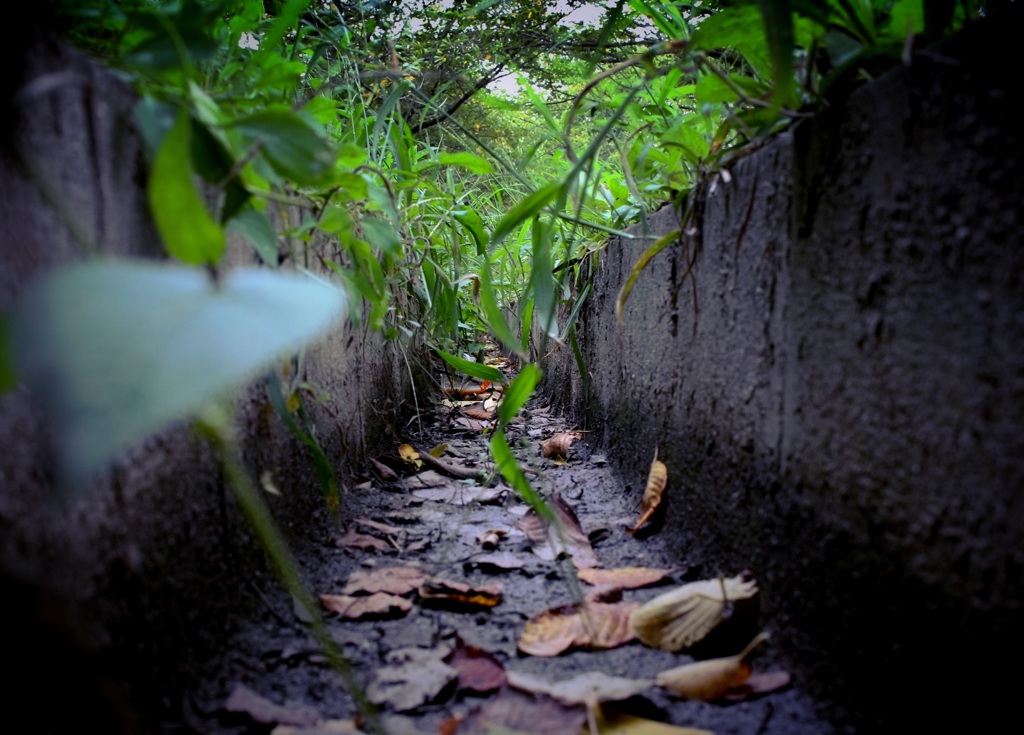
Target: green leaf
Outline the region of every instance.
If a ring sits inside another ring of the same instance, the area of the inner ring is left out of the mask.
[[[277,47],[287,32],[296,27],[300,17],[312,0],[288,0],[279,10],[276,18],[267,32],[260,41],[259,48],[253,58],[254,63],[258,61],[272,52],[280,51]]]
[[[490,268],[485,264],[480,273],[480,301],[489,327],[502,344],[508,349],[513,351],[522,358],[526,355],[521,351],[516,337],[509,326],[498,303],[490,275]]]
[[[493,244],[500,242],[519,226],[524,221],[540,212],[555,196],[561,188],[561,181],[555,181],[533,192],[518,203],[500,220],[493,230],[491,239]]]
[[[149,179],[148,197],[157,228],[169,253],[183,262],[198,265],[209,263],[216,264],[223,254],[225,243],[224,233],[207,211],[193,181],[190,140],[191,124],[189,115],[183,110],[158,151]]]
[[[891,40],[902,43],[910,35],[919,35],[925,31],[925,16],[926,10],[924,0],[899,0],[893,4],[890,12],[889,21],[885,29],[885,33]],[[931,3],[930,5],[941,7],[940,3]]]
[[[263,262],[268,265],[277,268],[279,257],[276,234],[271,226],[264,213],[249,208],[240,212],[227,223],[227,230],[241,235],[251,244]]]
[[[555,281],[553,274],[550,248],[552,237],[552,227],[538,219],[534,221],[532,243],[532,263],[531,286],[534,299],[535,313],[541,327],[547,336],[557,338],[558,332],[556,309],[557,303]]]
[[[491,381],[493,383],[502,385],[506,383],[506,379],[503,373],[495,368],[458,357],[439,349],[434,348],[437,354],[455,369],[465,374],[478,379]]]
[[[534,362],[522,368],[518,375],[507,388],[498,409],[499,422],[502,427],[508,424],[518,413],[532,395],[542,376],[541,369]]]
[[[793,71],[794,33],[791,7],[789,0],[760,0],[767,44],[771,58],[774,86],[773,100],[775,108],[794,106],[795,83]]]
[[[471,208],[466,208],[452,212],[454,218],[468,230],[474,239],[476,246],[477,254],[482,256],[486,254],[488,239],[487,233],[482,219],[476,211]]]
[[[647,248],[634,265],[618,296],[615,307],[616,319],[621,324],[623,320],[624,306],[637,279],[652,259],[666,247],[677,240],[681,234],[681,230],[677,229],[664,235]]]
[[[59,477],[66,488],[76,490],[122,451],[178,420],[185,419],[262,371],[277,357],[296,350],[322,334],[343,312],[345,298],[342,289],[300,274],[241,268],[228,274],[218,286],[202,270],[149,262],[100,259],[57,269],[29,287],[17,304],[11,328],[16,367],[37,400],[55,417],[60,435]]]
[[[522,327],[521,338],[521,348],[522,354],[528,354],[532,325],[534,306],[534,300],[531,296],[526,302],[521,313],[521,323]]]
[[[364,216],[360,221],[366,239],[374,249],[390,254],[399,254],[401,250],[402,239],[392,225],[386,221],[372,216]]]
[[[731,48],[742,54],[761,78],[769,78],[772,71],[771,58],[766,41],[761,13],[756,5],[733,6],[710,16],[702,21],[692,36],[692,47],[696,50],[713,50],[723,48]]]
[[[695,130],[690,121],[683,121],[675,124],[661,136],[662,142],[670,146],[677,146],[682,149],[687,159],[696,165],[705,159],[710,150],[709,144],[700,133]]]
[[[301,118],[290,111],[272,109],[259,112],[232,122],[229,126],[238,129],[249,139],[250,144],[261,141],[263,155],[277,173],[301,185],[316,186],[330,182],[334,167],[334,154],[331,146]]]
[[[491,452],[500,473],[528,504],[541,516],[550,521],[554,521],[554,514],[539,494],[532,487],[524,472],[517,463],[504,435],[503,431],[499,428],[493,433],[490,443]]]
[[[494,172],[493,166],[489,161],[482,157],[469,152],[459,152],[455,153],[442,153],[438,155],[438,160],[441,165],[448,165],[462,167],[479,174],[486,174]]]
[[[15,367],[10,334],[10,316],[6,314],[0,314],[0,394],[5,393],[19,384],[19,378]]]
[[[292,433],[309,448],[317,475],[323,494],[330,507],[336,508],[340,502],[337,479],[333,465],[327,457],[315,435],[295,421],[284,397],[282,387],[276,371],[269,371],[267,378],[268,395],[279,416]],[[305,419],[305,413],[300,410],[300,417]]]

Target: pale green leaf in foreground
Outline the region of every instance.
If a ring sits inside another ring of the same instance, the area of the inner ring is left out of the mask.
[[[138,261],[97,260],[58,269],[31,286],[17,305],[12,326],[14,357],[18,372],[36,398],[55,418],[60,435],[60,480],[69,489],[76,489],[124,450],[171,423],[192,416],[205,405],[258,374],[278,356],[298,349],[325,331],[343,312],[346,300],[342,289],[303,275],[245,268],[230,272],[217,287],[202,270]]]

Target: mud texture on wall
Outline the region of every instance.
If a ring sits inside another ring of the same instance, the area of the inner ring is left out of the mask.
[[[58,725],[94,724],[105,732],[153,732],[137,713],[183,709],[176,697],[199,676],[207,653],[227,650],[235,617],[260,604],[261,590],[276,584],[208,446],[182,425],[140,443],[89,488],[72,498],[58,497],[53,490],[54,430],[26,390],[19,388],[0,397],[0,579],[4,600],[0,629],[6,665],[19,673],[17,687],[8,691],[11,721],[36,722],[36,732],[68,731]],[[145,153],[131,126],[133,91],[93,63],[39,34],[28,34],[8,52],[0,158],[0,311],[7,311],[28,283],[55,266],[87,257],[90,248],[107,255],[158,258],[164,253],[147,210]],[[304,355],[300,375],[316,393],[305,402],[320,443],[342,479],[361,467],[368,452],[382,452],[408,388],[408,373],[397,344],[343,322]],[[310,517],[328,515],[308,449],[291,434],[270,403],[260,381],[237,393],[237,419],[244,460],[254,479],[268,472],[282,496],[266,496],[282,529],[295,544],[320,542],[291,531],[311,528]],[[254,263],[244,243],[233,242],[229,258],[233,264]]]
[[[1010,685],[997,673],[1000,656],[1022,649],[1024,570],[1024,289],[1022,116],[1012,48],[1023,23],[1017,6],[863,87],[730,167],[730,177],[715,176],[696,200],[691,232],[659,255],[639,278],[619,325],[613,312],[618,291],[650,239],[615,240],[602,252],[594,289],[576,327],[588,375],[582,380],[566,347],[547,366],[547,389],[605,449],[639,500],[656,446],[670,478],[661,532],[699,576],[755,572],[763,591],[761,606],[775,645],[789,656],[796,676],[819,695],[836,722],[862,732],[918,731],[935,724],[980,726],[1011,707]],[[664,209],[649,218],[651,239],[680,226],[681,212]]]

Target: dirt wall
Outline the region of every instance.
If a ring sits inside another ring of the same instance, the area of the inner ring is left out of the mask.
[[[66,724],[92,722],[108,732],[153,730],[135,713],[164,706],[179,712],[178,689],[200,674],[204,655],[215,645],[222,651],[232,632],[232,617],[257,604],[274,582],[207,446],[181,425],[143,442],[78,498],[64,499],[54,495],[52,429],[25,390],[19,388],[0,397],[0,557],[5,604],[0,634],[8,670],[19,671],[20,687],[9,691],[12,720],[36,723],[36,732],[68,731],[48,724],[48,718],[68,717]],[[147,210],[145,157],[129,121],[135,95],[112,75],[41,34],[28,34],[8,50],[0,172],[0,311],[7,311],[30,279],[55,266],[84,257],[89,250],[122,256],[161,257],[162,249]],[[320,441],[341,479],[360,469],[367,453],[383,449],[409,385],[398,344],[341,323],[304,356],[304,375],[317,394],[307,402]],[[308,449],[291,435],[273,409],[261,384],[256,384],[238,393],[237,406],[245,461],[255,479],[269,471],[282,496],[266,496],[283,530],[309,525],[309,516],[326,513]],[[233,263],[254,262],[243,242],[232,242],[229,258]],[[83,708],[52,706],[58,690],[66,691]]]
[[[1022,13],[1013,7],[872,82],[729,167],[730,178],[715,177],[697,200],[693,232],[659,255],[640,277],[619,326],[613,311],[618,290],[650,239],[613,240],[602,254],[595,288],[577,327],[588,376],[581,381],[568,347],[547,367],[550,395],[573,408],[582,428],[590,429],[639,499],[654,450],[667,463],[670,479],[663,527],[682,559],[711,575],[753,569],[762,583],[762,608],[776,645],[790,654],[796,675],[845,712],[846,723],[861,732],[916,731],[927,725],[982,724],[1007,707],[1008,685],[995,674],[994,663],[1006,651],[1020,651],[1024,574],[1024,291],[1022,118],[1011,56]],[[655,237],[679,226],[680,212],[662,209],[648,223]]]

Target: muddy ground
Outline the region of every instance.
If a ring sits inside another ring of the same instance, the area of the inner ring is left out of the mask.
[[[414,592],[403,594],[409,610],[351,620],[327,611],[327,624],[378,713],[380,726],[389,734],[513,732],[576,733],[585,720],[585,707],[553,704],[545,697],[482,681],[492,676],[528,674],[556,684],[589,671],[633,679],[652,679],[659,672],[693,660],[735,654],[759,631],[771,631],[773,621],[762,619],[755,602],[730,606],[729,617],[700,644],[679,654],[655,649],[634,641],[606,650],[573,650],[554,656],[524,655],[516,646],[528,620],[544,611],[579,601],[592,588],[578,581],[569,556],[545,561],[517,525],[531,508],[500,480],[490,486],[403,462],[397,449],[361,478],[353,478],[340,518],[318,517],[293,540],[295,554],[313,594],[339,595],[356,573],[410,565],[434,577],[487,589],[501,584],[501,602],[491,607],[446,602],[432,604]],[[314,723],[365,717],[317,646],[301,613],[270,575],[252,581],[238,602],[252,613],[219,647],[223,655],[196,668],[192,685],[181,701],[169,698],[162,732],[237,735],[272,732],[348,732],[315,727]],[[640,515],[641,489],[625,490],[584,434],[570,444],[565,461],[540,456],[539,442],[571,427],[535,398],[506,433],[535,487],[549,498],[558,494],[574,512],[601,568],[640,566],[674,570],[658,585],[622,591],[622,600],[642,602],[689,581],[741,574],[741,569],[722,569],[713,558],[670,558],[659,542],[658,515],[634,536],[629,531]],[[818,735],[837,731],[822,708],[804,691],[797,676],[782,688],[739,701],[702,702],[682,699],[654,686],[605,707],[648,719],[728,735]],[[422,450],[447,445],[440,459],[451,469],[491,473],[486,422],[466,417],[465,406],[437,404],[410,418],[400,438]],[[487,692],[474,692],[451,678],[453,648],[487,658],[487,666],[473,675]],[[769,638],[748,659],[755,672],[781,671],[785,658]],[[479,538],[490,529],[504,531],[495,548],[486,548]],[[665,502],[672,502],[670,477]]]

